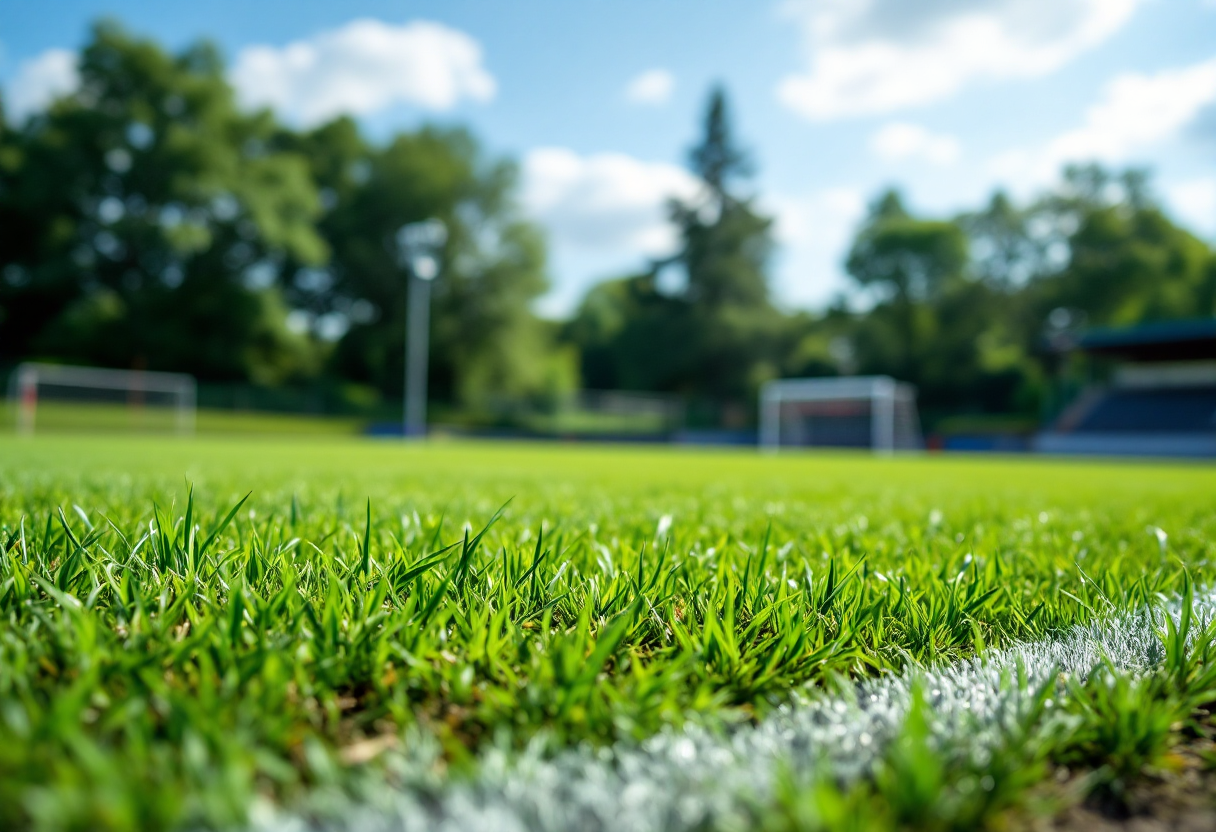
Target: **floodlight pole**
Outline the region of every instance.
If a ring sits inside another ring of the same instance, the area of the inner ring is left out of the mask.
[[[404,434],[407,438],[424,436],[426,431],[426,404],[427,366],[429,358],[429,329],[430,281],[418,277],[411,272],[409,276],[408,309],[404,411]]]
[[[439,270],[437,257],[447,238],[446,226],[439,219],[432,219],[403,225],[396,234],[398,262],[405,271],[408,284],[408,308],[407,312],[403,428],[405,438],[426,437],[427,376],[429,344],[429,322],[431,285]]]
[[[762,452],[775,453],[780,449],[780,424],[781,390],[779,384],[771,381],[762,386],[760,406],[759,444]]]
[[[31,436],[34,432],[37,404],[37,391],[38,385],[37,370],[33,365],[25,364],[19,367],[15,381],[19,403],[18,418],[18,433]]]

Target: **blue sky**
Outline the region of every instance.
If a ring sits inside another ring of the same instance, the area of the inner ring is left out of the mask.
[[[109,15],[175,49],[201,36],[220,43],[244,100],[274,105],[286,119],[306,125],[343,110],[355,112],[375,138],[427,121],[469,123],[492,151],[521,161],[521,203],[549,232],[554,290],[540,305],[549,314],[566,314],[592,282],[630,270],[673,244],[661,207],[667,195],[691,193],[694,185],[682,167],[710,84],[721,80],[731,95],[738,133],[757,161],[756,194],[776,219],[780,249],[774,265],[774,289],[787,307],[818,307],[847,286],[839,261],[867,201],[884,185],[899,184],[919,210],[944,214],[979,204],[998,185],[1025,197],[1048,185],[1064,162],[1091,159],[1152,167],[1158,192],[1188,226],[1209,239],[1216,237],[1216,0],[775,0],[749,3],[720,0],[450,0],[446,2],[229,0],[137,2],[133,0],[10,0],[0,5],[0,77],[10,110],[26,114],[72,83],[72,58],[93,19]]]

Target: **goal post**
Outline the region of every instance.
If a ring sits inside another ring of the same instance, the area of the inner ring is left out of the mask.
[[[112,429],[125,430],[164,430],[189,435],[195,431],[197,388],[195,378],[185,374],[72,366],[27,362],[18,365],[10,377],[8,397],[18,433],[31,434],[50,417],[50,424],[81,430]]]
[[[914,386],[885,376],[776,379],[764,385],[760,395],[760,447],[770,451],[785,447],[823,447],[868,448],[879,454],[923,447]]]

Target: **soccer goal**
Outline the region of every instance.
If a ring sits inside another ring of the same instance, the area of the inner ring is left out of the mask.
[[[37,430],[167,432],[186,434],[195,432],[196,384],[194,377],[183,374],[68,366],[25,362],[15,369],[9,383],[9,404],[19,433],[32,434]]]
[[[775,380],[762,387],[760,399],[760,446],[773,451],[782,447],[824,447],[869,448],[877,452],[918,449],[923,446],[913,386],[885,376]]]

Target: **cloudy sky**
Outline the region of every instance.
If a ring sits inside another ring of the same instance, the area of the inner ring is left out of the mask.
[[[683,166],[710,84],[721,80],[732,95],[738,131],[757,162],[756,193],[776,220],[781,249],[773,272],[778,296],[787,307],[819,307],[848,286],[838,264],[867,201],[884,185],[900,184],[918,210],[943,214],[978,204],[998,185],[1024,197],[1051,183],[1064,162],[1087,160],[1151,166],[1159,194],[1186,224],[1209,239],[1216,238],[1216,0],[546,0],[411,2],[388,0],[158,0],[43,0],[0,3],[0,77],[10,115],[21,118],[73,84],[75,54],[92,20],[109,15],[175,49],[201,36],[219,42],[229,59],[231,79],[248,106],[271,105],[290,122],[309,126],[344,111],[358,116],[375,138],[427,121],[470,123],[491,149],[521,161],[523,205],[549,231],[554,288],[541,310],[556,315],[570,311],[590,283],[634,268],[673,245],[661,210],[665,199],[695,187]]]

